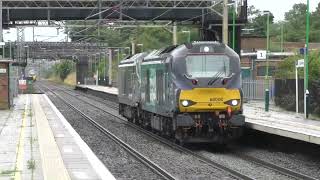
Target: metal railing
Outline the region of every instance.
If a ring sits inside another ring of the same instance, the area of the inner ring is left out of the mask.
[[[269,80],[269,84],[267,85],[265,81],[266,80],[243,80],[242,83],[242,87],[244,99],[248,101],[253,100],[264,100],[265,98],[265,90],[268,89],[269,89],[270,93],[270,100],[273,100],[274,94],[274,80]]]

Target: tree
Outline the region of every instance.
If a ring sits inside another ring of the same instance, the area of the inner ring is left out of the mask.
[[[72,69],[72,62],[68,60],[65,60],[61,62],[58,66],[59,78],[60,76],[61,81],[64,81],[69,74],[71,73]]]
[[[303,56],[299,55],[295,56],[294,56],[286,58],[285,60],[280,63],[278,69],[276,73],[276,78],[285,79],[295,79],[295,62],[299,59],[303,59]],[[309,72],[309,77],[311,81],[318,80],[319,80],[320,74],[320,51],[311,51],[310,53]],[[302,68],[299,72],[299,76],[302,77],[304,76],[303,71],[303,69]]]
[[[266,36],[267,28],[267,16],[269,16],[258,9],[257,10],[254,6],[250,6],[248,9],[248,24],[244,27],[250,29],[254,29],[254,32],[251,34],[253,35],[262,36]],[[271,12],[270,17],[270,24],[273,24],[274,22],[274,16]]]
[[[285,13],[286,27],[287,30],[288,28],[288,31],[286,31],[286,40],[289,41],[295,42],[299,41],[303,41],[305,40],[305,36],[306,18],[306,12],[307,8],[306,4],[301,3],[299,4],[295,4],[292,9],[288,12]]]
[[[320,4],[319,2],[317,9],[316,7],[316,11],[311,14],[311,24],[310,41],[313,42],[319,42],[320,40]]]

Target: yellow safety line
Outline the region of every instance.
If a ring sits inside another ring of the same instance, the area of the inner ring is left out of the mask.
[[[17,148],[17,152],[16,163],[14,179],[17,180],[21,180],[21,173],[23,169],[23,165],[24,149],[25,133],[24,133],[26,125],[26,121],[28,109],[29,97],[29,95],[27,95],[27,98],[23,115],[22,123],[19,138],[19,142]]]

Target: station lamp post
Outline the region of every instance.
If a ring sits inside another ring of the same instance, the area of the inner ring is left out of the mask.
[[[234,51],[235,49],[235,45],[236,41],[235,43],[236,29],[236,24],[235,26],[236,22],[236,1],[234,1],[233,16],[233,27],[232,42],[232,47]]]
[[[236,38],[235,40],[236,34],[236,1],[234,0],[233,2],[228,4],[228,6],[232,6],[233,7],[232,16],[232,30],[233,28],[232,33],[232,49],[235,50]]]
[[[270,27],[270,11],[263,11],[262,15],[267,15],[267,29],[266,34],[267,38],[266,43],[267,41],[266,50],[266,61],[265,78],[265,110],[267,113],[269,110],[269,99],[270,95],[269,84],[269,58],[270,40],[270,35],[269,31]]]
[[[281,26],[281,46],[280,44],[281,48],[280,47],[282,53],[283,51],[284,53],[284,24],[282,21]]]
[[[9,53],[10,59],[14,59],[12,57],[12,49],[11,40],[8,40],[9,46]]]
[[[107,61],[108,54],[106,51],[105,55],[104,64],[104,80],[106,83],[106,75]]]
[[[310,21],[310,5],[309,0],[307,0],[307,6],[306,23],[306,41],[304,55],[305,62],[304,63],[304,73],[305,78],[304,83],[304,94],[305,92],[304,99],[304,108],[305,118],[308,118],[308,114],[309,98],[308,84],[309,82],[309,46]]]
[[[114,52],[117,52],[117,64],[119,64],[120,60],[120,48],[116,49],[115,48]]]
[[[188,43],[190,43],[191,39],[191,32],[189,31],[182,31],[182,33],[184,33],[188,34]]]
[[[28,63],[29,55],[29,46],[25,45],[24,47],[26,51],[26,63]]]

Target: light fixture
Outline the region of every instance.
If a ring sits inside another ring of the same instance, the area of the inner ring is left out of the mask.
[[[204,52],[209,52],[210,50],[211,49],[207,46],[204,47]]]
[[[183,100],[182,103],[183,106],[186,107],[190,104],[189,103],[187,100]]]
[[[237,106],[238,105],[238,101],[236,100],[232,100],[231,103],[233,106]]]

